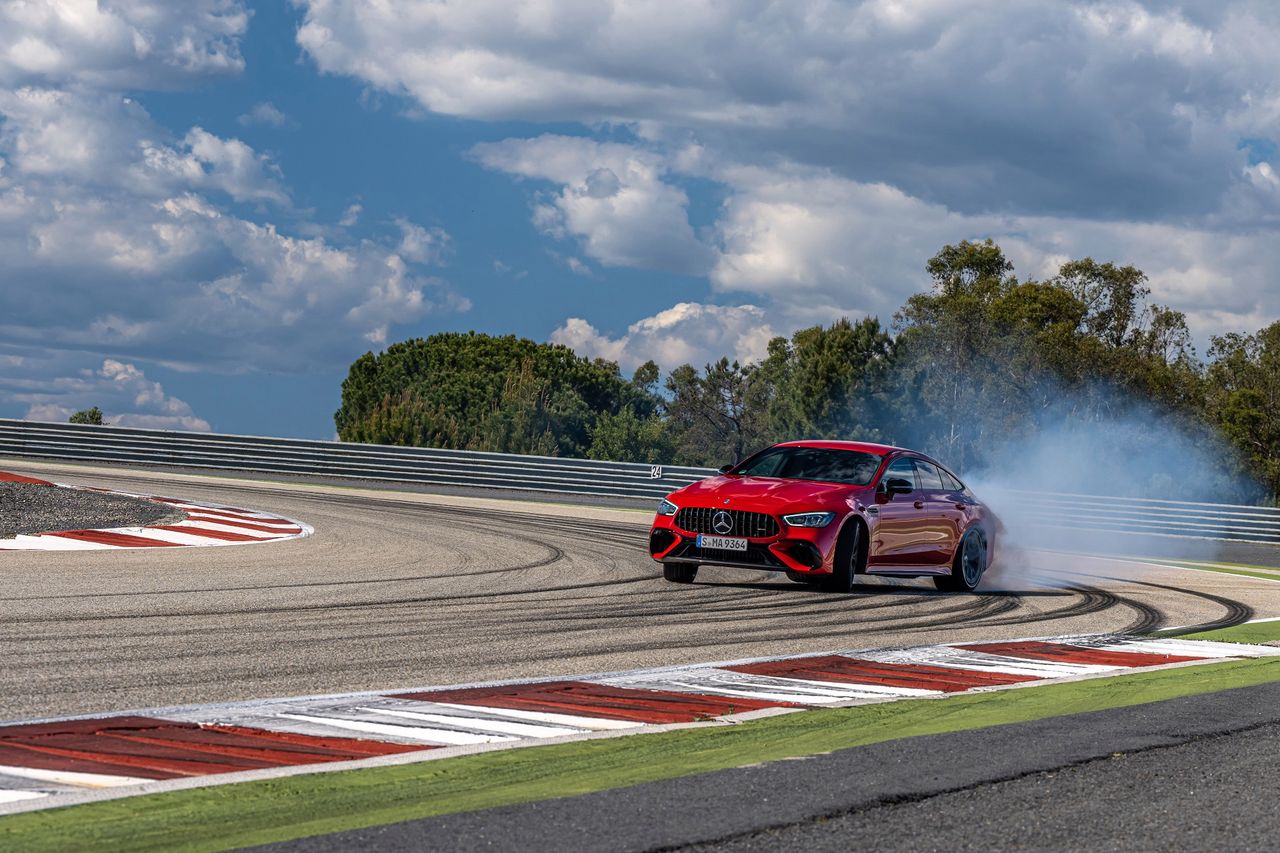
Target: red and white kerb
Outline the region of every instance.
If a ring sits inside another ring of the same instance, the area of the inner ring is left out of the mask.
[[[187,518],[174,524],[62,531],[19,535],[12,539],[0,539],[0,550],[51,550],[56,551],[227,545],[272,542],[304,537],[313,533],[313,529],[302,522],[268,513],[223,505],[103,489],[62,485],[0,471],[0,481],[15,482],[62,488],[80,489],[127,496],[170,505],[186,513]]]

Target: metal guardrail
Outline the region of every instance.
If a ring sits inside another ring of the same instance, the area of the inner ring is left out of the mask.
[[[712,469],[452,450],[52,423],[0,419],[0,456],[252,472],[271,474],[558,494],[656,500],[681,487],[716,473]],[[1280,509],[1167,500],[1013,491],[982,494],[1008,521],[1050,528],[1280,544]]]
[[[209,469],[430,485],[656,500],[677,489],[715,473],[708,469],[562,458],[337,442],[36,422],[0,419],[0,456]]]
[[[1280,509],[1255,506],[1140,498],[1005,490],[983,495],[1007,521],[1054,529],[1099,531],[1125,534],[1166,536],[1199,539],[1280,544]]]

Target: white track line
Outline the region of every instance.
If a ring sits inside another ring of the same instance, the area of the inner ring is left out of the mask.
[[[106,774],[51,770],[4,765],[0,765],[0,775],[4,775],[84,788],[106,788],[141,784],[156,781],[152,779]]]
[[[371,711],[380,714],[477,730],[483,732],[521,737],[554,737],[568,734],[583,733],[584,729],[495,720],[481,718],[419,712],[399,709],[384,709],[368,707],[363,707],[359,710]]]
[[[340,729],[405,738],[435,745],[467,745],[516,741],[515,737],[494,735],[478,735],[448,730],[376,722],[358,719],[347,719],[286,713],[278,715],[282,718],[302,721]]]
[[[119,547],[57,536],[53,534],[27,535],[17,535],[12,539],[0,540],[0,550],[74,551],[80,551],[114,549]]]
[[[1202,658],[1258,658],[1280,655],[1280,647],[1255,646],[1211,641],[1163,639],[1159,640],[1141,640],[1123,641],[1099,648],[1121,652],[1128,651]]]
[[[516,719],[543,722],[554,725],[562,725],[592,731],[616,730],[634,728],[644,725],[635,722],[538,711],[511,709],[477,705],[432,702],[440,707],[487,714],[499,715]]]
[[[943,646],[912,649],[901,649],[867,653],[857,652],[841,652],[842,656],[887,663],[896,663],[924,665],[964,670],[1028,676],[1045,679],[1114,672],[1126,667],[1064,663],[1056,663],[1035,659],[1016,658]]]
[[[172,526],[195,531],[204,530],[242,535],[256,539],[265,540],[279,538],[281,534],[254,530],[206,521],[199,521],[187,519]]]

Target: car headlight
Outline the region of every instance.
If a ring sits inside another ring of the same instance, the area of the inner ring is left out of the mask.
[[[835,512],[809,512],[783,516],[783,521],[788,525],[793,527],[816,528],[821,528],[830,524],[835,519]]]
[[[673,503],[666,499],[662,499],[659,504],[657,510],[657,514],[661,516],[674,516],[678,511],[678,507]]]

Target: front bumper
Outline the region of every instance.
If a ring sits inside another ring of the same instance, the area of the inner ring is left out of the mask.
[[[823,574],[831,571],[839,525],[834,523],[825,528],[793,528],[779,523],[780,534],[767,538],[749,538],[746,553],[697,547],[697,534],[677,527],[672,517],[657,516],[650,534],[649,549],[652,558],[660,562],[706,564],[772,571],[791,571],[810,574]]]

